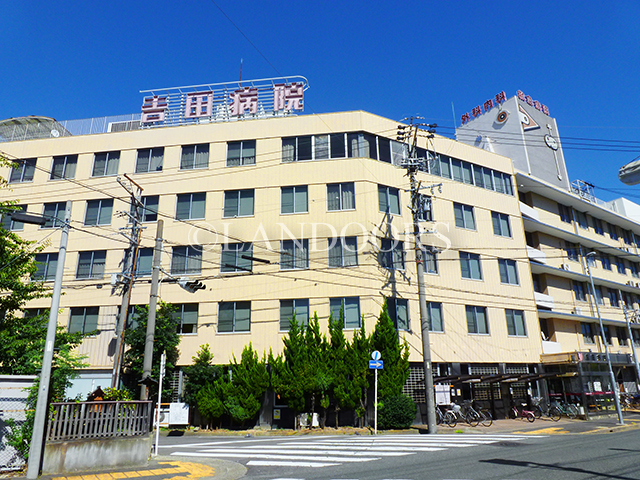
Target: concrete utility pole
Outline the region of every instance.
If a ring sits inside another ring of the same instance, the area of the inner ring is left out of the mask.
[[[409,151],[409,157],[403,166],[407,169],[411,187],[411,207],[413,219],[413,233],[415,241],[415,250],[421,326],[425,383],[425,395],[426,399],[428,434],[437,434],[437,428],[430,344],[430,321],[427,305],[424,281],[424,251],[421,244],[419,222],[420,213],[423,209],[420,192],[420,184],[416,178],[416,173],[420,168],[425,166],[426,159],[417,158],[416,149],[418,126],[413,124],[413,117],[409,126],[399,126],[398,140],[408,145]],[[435,125],[425,125],[430,128],[428,133],[432,138]]]
[[[153,348],[155,329],[159,280],[163,243],[163,220],[157,220],[157,228],[153,258],[153,265],[147,324],[146,330],[145,347],[143,365],[143,373],[140,396],[140,400],[148,400],[148,385],[145,381],[151,377],[153,354]]]
[[[132,184],[127,186],[118,176],[117,181],[131,195],[131,212],[125,212],[125,215],[129,217],[131,224],[131,228],[130,236],[120,232],[131,242],[125,253],[123,264],[121,279],[116,285],[122,285],[122,302],[119,314],[116,323],[116,345],[114,357],[114,362],[111,388],[119,388],[121,372],[121,367],[124,350],[124,335],[130,302],[131,292],[133,288],[136,270],[136,265],[142,227],[143,206],[141,201],[142,187],[136,183],[124,173],[124,177]],[[137,190],[134,192],[131,185],[135,186]]]
[[[66,253],[70,224],[71,202],[67,200],[66,204],[64,224],[61,236],[51,305],[41,372],[38,387],[38,394],[26,477],[31,480],[36,479],[39,474],[41,462],[48,407],[48,398],[55,342],[57,326],[57,322],[61,293]]]
[[[636,376],[636,391],[639,392],[640,390],[640,367],[635,346],[634,338],[630,324],[629,313],[625,303],[623,302],[621,292],[618,290],[620,304],[623,305],[623,309],[630,343],[631,343],[633,359],[635,368]]]
[[[587,259],[587,267],[589,275],[592,294],[596,308],[599,321],[601,340],[604,345],[606,358],[608,363],[608,367],[611,385],[613,392],[615,404],[620,425],[624,425],[624,421],[619,398],[617,384],[613,370],[609,351],[607,343],[602,319],[598,303],[591,268]],[[595,256],[597,252],[590,252],[585,256]]]

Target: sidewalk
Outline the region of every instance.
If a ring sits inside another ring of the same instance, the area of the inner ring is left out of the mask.
[[[38,477],[44,480],[109,480],[129,478],[138,478],[148,480],[166,480],[171,479],[180,480],[195,479],[235,480],[244,476],[247,470],[243,465],[235,462],[210,458],[200,458],[196,461],[190,457],[159,456],[152,458],[146,466],[140,467],[115,468],[97,472],[78,473],[73,475],[49,475]],[[531,423],[523,419],[512,420],[508,419],[495,420],[491,427],[480,426],[475,427],[459,424],[453,429],[443,425],[438,426],[438,434],[454,434],[459,433],[485,435],[513,434],[520,435],[549,435],[606,433],[640,428],[640,412],[626,412],[624,415],[625,425],[619,425],[616,416],[589,421],[562,419],[556,422],[544,417]],[[270,430],[262,432],[252,431],[253,436],[283,436],[313,434],[318,435],[336,435],[336,429],[328,428],[323,431],[299,432]],[[426,426],[418,425],[409,430],[386,432],[379,432],[379,435],[404,433],[415,434],[416,430],[426,434]],[[24,480],[24,476],[13,474],[5,474],[0,477],[15,480]],[[220,435],[214,432],[189,432],[188,435]],[[247,431],[234,433],[244,436]],[[343,432],[347,435],[351,432]]]

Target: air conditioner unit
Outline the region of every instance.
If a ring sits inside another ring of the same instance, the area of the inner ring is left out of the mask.
[[[112,133],[113,132],[118,132],[134,130],[140,130],[140,120],[132,120],[134,121],[111,122],[108,126],[108,132]]]
[[[563,263],[562,265],[561,263],[561,268],[566,271],[571,271],[570,265],[565,263]]]
[[[577,315],[582,315],[582,308],[578,307],[575,307],[574,310],[574,314]]]

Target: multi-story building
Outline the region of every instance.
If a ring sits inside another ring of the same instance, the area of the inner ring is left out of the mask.
[[[17,164],[0,172],[10,183],[1,198],[18,199],[25,211],[46,214],[50,220],[42,227],[20,224],[5,216],[5,226],[47,246],[38,256],[41,279],[53,281],[60,235],[58,227],[66,200],[72,202],[71,229],[66,260],[59,322],[71,331],[96,332],[79,347],[91,365],[76,383],[71,396],[110,382],[114,360],[115,328],[122,299],[111,291],[111,277],[121,272],[124,253],[130,242],[119,231],[128,227],[131,196],[116,180],[127,184],[124,174],[143,189],[143,231],[130,305],[148,304],[156,220],[164,219],[163,278],[200,280],[207,288],[188,294],[173,280],[160,283],[161,300],[177,305],[181,338],[179,366],[187,366],[200,346],[207,342],[222,365],[251,341],[258,351],[280,350],[293,313],[304,322],[316,311],[325,330],[329,316],[344,307],[346,332],[362,325],[371,331],[385,299],[400,336],[409,342],[412,371],[405,390],[423,402],[422,346],[408,177],[402,166],[407,149],[396,141],[397,122],[361,111],[293,116],[302,89],[286,83],[291,103],[282,102],[281,85],[259,85],[255,99],[238,104],[245,90],[200,87],[153,94],[144,105],[142,115],[78,122],[54,122],[36,116],[2,122],[2,153]],[[552,289],[572,296],[572,280],[584,281],[584,272],[563,270],[565,248],[546,231],[568,231],[564,225],[542,215],[550,201],[534,184],[566,196],[565,207],[583,205],[583,200],[534,178],[515,179],[511,158],[436,135],[432,140],[419,136],[418,155],[428,159],[418,177],[423,186],[435,185],[424,191],[422,241],[427,247],[425,272],[435,378],[452,397],[490,400],[497,409],[513,397],[525,398],[532,388],[539,389],[541,355],[554,342],[562,343],[561,353],[577,350],[567,343],[574,325],[593,324],[593,315],[576,316],[574,302]],[[623,217],[591,203],[588,207],[602,210],[601,220],[632,228]],[[516,183],[543,221],[522,214]],[[42,299],[30,303],[29,309],[47,309],[50,300]],[[531,256],[546,254],[547,262],[530,262]],[[568,240],[581,237],[579,230],[564,234]],[[563,307],[543,310],[541,301]],[[616,282],[603,275],[598,284]],[[536,232],[533,225],[548,225],[547,229]],[[622,291],[635,289],[619,281]]]
[[[477,111],[475,118],[466,117],[463,125],[457,131],[457,139],[508,156],[513,160],[532,278],[542,340],[541,364],[545,371],[559,374],[547,380],[550,393],[578,398],[591,412],[601,408],[613,409],[612,388],[605,353],[605,341],[611,354],[613,369],[619,388],[629,392],[637,392],[637,365],[634,361],[634,347],[640,347],[640,295],[639,206],[623,198],[608,202],[599,201],[593,194],[593,187],[582,181],[569,182],[556,121],[548,115],[548,109],[519,91],[517,96],[507,100],[504,94],[496,95],[496,102],[485,105],[484,113]],[[598,314],[604,323],[604,340],[600,332]],[[589,267],[592,275],[595,291],[591,288]]]

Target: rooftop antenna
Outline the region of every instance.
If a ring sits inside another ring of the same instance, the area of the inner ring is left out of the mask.
[[[240,75],[240,85],[239,85],[241,88],[242,78],[243,63],[243,59],[241,58]]]

